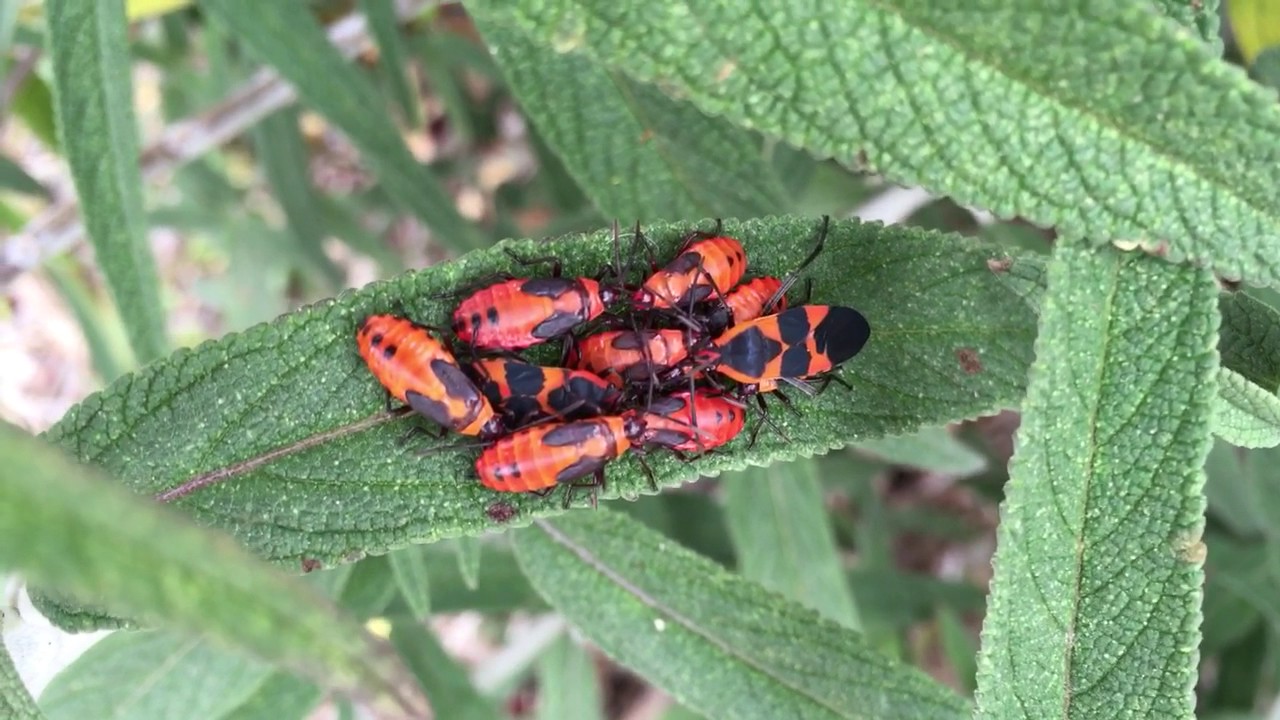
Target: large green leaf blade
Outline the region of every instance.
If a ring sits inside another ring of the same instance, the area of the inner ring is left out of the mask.
[[[711,718],[868,718],[872,717],[939,718],[967,716],[966,702],[913,668],[899,664],[869,647],[861,636],[729,572],[625,516],[604,509],[544,522],[520,534],[514,548],[526,574],[548,601],[604,651],[674,697],[678,702]]]
[[[977,700],[983,717],[1188,717],[1192,716],[1203,562],[1204,461],[1208,451],[1216,366],[1216,286],[1207,270],[1169,265],[1144,255],[1095,250],[1060,241],[1050,266],[1037,349],[999,529],[994,579],[984,631]]]
[[[561,512],[559,499],[493,493],[474,481],[473,452],[451,451],[420,458],[421,444],[399,442],[409,421],[388,422],[383,393],[356,353],[354,335],[358,322],[369,313],[402,310],[423,323],[448,324],[449,301],[432,297],[499,270],[521,272],[499,248],[354,291],[151,365],[85,400],[49,432],[50,439],[149,495],[172,490],[198,477],[212,484],[177,501],[201,523],[228,529],[262,556],[296,567],[343,562],[410,543],[481,532]],[[1017,259],[995,274],[987,265],[1000,251],[952,236],[849,222],[833,222],[824,255],[811,269],[814,300],[855,306],[871,320],[873,339],[842,373],[854,390],[833,389],[798,403],[800,414],[774,413],[791,440],[764,431],[751,449],[745,434],[724,451],[685,465],[669,455],[649,460],[662,484],[674,485],[699,475],[813,454],[863,438],[907,432],[1017,404],[1030,357],[1035,317],[1008,279],[1023,272],[1038,278],[1039,261]],[[810,218],[772,218],[745,222],[727,221],[724,230],[743,240],[757,272],[776,272],[792,267],[808,252],[818,220]],[[514,243],[507,246],[526,256],[552,254],[564,260],[566,273],[591,273],[613,257],[611,230],[549,244]],[[628,459],[611,467],[607,497],[643,492],[648,485],[638,464]],[[669,255],[690,224],[649,226],[646,233]]]
[[[1115,238],[1143,242],[1176,258],[1202,259],[1225,274],[1273,283],[1280,280],[1280,215],[1271,193],[1280,182],[1275,138],[1280,135],[1280,111],[1273,94],[1255,85],[1196,36],[1138,0],[985,0],[958,5],[927,0],[855,0],[843,3],[773,3],[766,7],[744,0],[716,3],[615,3],[608,0],[478,0],[468,7],[498,23],[511,25],[561,52],[577,52],[679,95],[705,111],[819,154],[849,162],[862,151],[870,164],[898,182],[916,184],[1007,216],[1018,215],[1101,244]]]
[[[142,181],[138,163],[138,141],[132,104],[132,88],[124,4],[119,2],[64,0],[47,2],[48,40],[53,69],[59,133],[80,201],[85,224],[108,286],[122,318],[135,355],[143,363],[163,355],[167,348],[158,278],[148,242],[141,190]]]
[[[1215,399],[1215,408],[1213,418],[1215,434],[1236,446],[1251,448],[1265,448],[1280,445],[1280,398],[1256,385],[1241,375],[1224,367],[1218,370],[1218,395]]]
[[[372,84],[334,50],[304,4],[291,2],[265,3],[254,0],[201,0],[200,6],[224,24],[255,55],[274,67],[280,74],[297,88],[300,97],[343,130],[373,167],[388,195],[431,228],[437,241],[457,252],[486,245],[478,231],[461,216],[440,181],[412,156],[385,109],[385,103]]]
[[[474,16],[524,111],[531,118],[579,186],[603,214],[626,222],[701,216],[753,216],[781,212],[789,208],[785,189],[764,155],[762,138],[720,119],[707,117],[690,104],[674,101],[655,90],[580,56],[559,54],[517,29],[488,21],[482,13]]]
[[[0,566],[20,571],[31,580],[75,596],[94,599],[113,610],[157,620],[243,648],[260,657],[275,660],[342,692],[375,695],[381,705],[390,700],[408,715],[425,709],[425,700],[400,684],[406,672],[395,662],[377,655],[382,649],[354,623],[298,583],[255,561],[230,538],[208,532],[136,497],[87,468],[76,465],[46,445],[7,426],[0,426],[0,457],[6,458],[5,479],[0,485]]]

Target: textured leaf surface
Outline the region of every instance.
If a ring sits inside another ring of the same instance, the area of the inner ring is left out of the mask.
[[[397,663],[377,656],[378,646],[361,629],[303,586],[257,562],[229,538],[190,525],[170,512],[147,503],[86,468],[71,463],[46,445],[7,426],[0,426],[0,457],[6,458],[5,482],[0,483],[0,566],[20,571],[30,580],[82,598],[91,598],[119,612],[131,613],[229,643],[290,667],[338,690],[392,698],[410,714],[425,707],[421,698],[397,685],[405,673]]]
[[[1280,312],[1266,303],[1243,292],[1224,294],[1219,304],[1222,317],[1219,347],[1222,365],[1232,370],[1272,393],[1280,391]]]
[[[335,563],[410,543],[468,534],[561,512],[560,499],[493,493],[474,482],[473,452],[455,451],[419,458],[420,445],[400,443],[406,419],[356,431],[385,420],[383,393],[356,353],[353,333],[360,319],[371,313],[404,310],[421,322],[447,324],[449,303],[428,297],[513,265],[501,251],[489,250],[349,293],[155,363],[82,402],[48,433],[50,439],[147,494],[170,490],[197,476],[223,479],[176,501],[202,523],[227,529],[261,555],[293,566]],[[661,483],[671,486],[702,474],[814,454],[858,439],[903,433],[1017,404],[1030,358],[1035,319],[1030,307],[1008,283],[1016,275],[1040,276],[1039,261],[1015,259],[999,274],[987,266],[998,251],[953,236],[846,222],[833,223],[823,258],[812,267],[813,299],[856,306],[869,318],[874,333],[869,345],[842,372],[854,390],[835,389],[798,403],[802,417],[775,414],[792,441],[765,432],[752,450],[743,436],[725,452],[686,465],[664,455],[650,459]],[[772,273],[794,266],[810,247],[817,219],[772,218],[724,225],[747,246],[753,269]],[[524,255],[552,253],[564,260],[567,273],[594,272],[613,256],[610,230],[547,245],[511,244]],[[638,465],[629,459],[611,468],[608,496],[633,495],[648,487]],[[647,227],[666,255],[690,225]]]
[[[401,596],[409,606],[416,619],[424,620],[431,614],[429,576],[424,562],[425,548],[421,546],[410,546],[391,553],[387,556]]]
[[[610,656],[707,718],[866,718],[873,717],[938,718],[967,716],[966,702],[914,669],[900,664],[867,647],[861,636],[725,570],[622,515],[603,509],[544,522],[519,534],[515,547],[522,566],[535,586],[565,617]]]
[[[981,472],[986,466],[986,459],[979,453],[955,438],[944,427],[929,427],[910,435],[888,437],[857,443],[857,449],[887,462],[943,473],[965,476]]]
[[[1273,96],[1217,57],[1217,50],[1146,3],[1106,0],[985,0],[957,5],[929,0],[856,0],[835,6],[821,3],[616,3],[609,0],[477,0],[468,9],[514,28],[561,52],[580,53],[680,96],[706,112],[778,137],[800,148],[849,162],[862,151],[871,167],[904,184],[917,184],[1002,215],[1016,215],[1101,244],[1115,237],[1167,248],[1171,257],[1208,260],[1220,272],[1267,282],[1280,281],[1280,213],[1270,194],[1280,181],[1275,138],[1280,135],[1280,110]],[[1214,21],[1202,2],[1171,14],[1208,30]]]
[[[800,604],[816,610],[825,617],[854,630],[860,629],[860,623],[835,544],[814,462],[810,458],[764,468],[751,468],[723,478],[728,528],[736,546],[740,572],[743,576]]]
[[[984,628],[977,700],[983,717],[1189,717],[1193,714],[1203,559],[1203,475],[1215,389],[1216,287],[1208,271],[1169,265],[1144,255],[1092,250],[1071,242],[1059,242],[1051,263],[1039,337],[999,531],[993,584]]]
[[[200,6],[226,25],[251,53],[271,65],[298,90],[300,97],[344,131],[376,172],[383,188],[395,201],[419,217],[434,233],[434,237],[444,246],[460,251],[485,245],[478,231],[462,218],[442,184],[410,154],[372,83],[341,57],[329,42],[304,5],[290,2],[264,3],[253,0],[201,0]]]
[[[1213,420],[1213,431],[1220,437],[1237,446],[1251,448],[1273,447],[1280,444],[1280,398],[1254,384],[1241,375],[1224,367],[1219,369]]]
[[[522,106],[572,176],[605,216],[628,222],[703,216],[753,216],[783,212],[790,208],[786,192],[771,165],[764,159],[762,138],[720,119],[708,117],[690,104],[670,99],[651,86],[643,85],[580,56],[559,54],[518,29],[487,21],[483,13],[475,16],[494,55]]]
[[[167,350],[158,277],[147,240],[138,161],[138,140],[134,119],[124,3],[53,0],[47,4],[48,44],[52,61],[60,138],[75,184],[85,224],[107,284],[116,303],[137,358],[144,363],[163,354]]]
[[[14,720],[40,720],[44,717],[24,685],[2,640],[0,640],[0,716]]]

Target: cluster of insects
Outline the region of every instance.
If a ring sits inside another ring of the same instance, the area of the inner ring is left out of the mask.
[[[751,433],[752,444],[767,416],[766,394],[795,409],[780,387],[784,384],[812,396],[839,379],[834,370],[861,350],[871,334],[867,320],[853,308],[807,303],[788,305],[786,295],[824,245],[830,218],[824,218],[813,252],[786,277],[747,276],[748,257],[741,243],[717,230],[688,232],[673,260],[661,266],[650,257],[650,274],[636,286],[625,283],[626,273],[615,264],[595,277],[564,278],[555,258],[514,259],[524,266],[549,265],[549,277],[490,276],[462,292],[449,329],[430,327],[404,317],[382,314],[366,317],[356,330],[359,352],[388,395],[445,430],[477,438],[483,448],[474,465],[481,484],[496,491],[546,494],[564,485],[566,506],[575,488],[591,488],[593,502],[608,463],[624,455],[664,448],[683,459],[723,446],[744,431],[751,397],[760,416]],[[538,365],[518,353],[556,340],[562,344],[559,365]],[[645,241],[637,228],[636,243]]]

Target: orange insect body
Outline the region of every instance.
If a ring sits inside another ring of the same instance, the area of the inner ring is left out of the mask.
[[[770,312],[779,312],[787,308],[785,296],[779,296],[773,307],[765,308],[768,302],[782,286],[783,280],[770,276],[753,278],[733,288],[724,298],[724,302],[731,312],[733,325],[756,319],[764,314],[766,310]]]
[[[675,365],[687,357],[689,350],[684,331],[677,329],[655,330],[615,330],[600,332],[584,337],[573,346],[569,362],[575,367],[593,373],[617,387],[624,387],[628,384],[648,381],[651,375]]]
[[[589,278],[554,278],[509,279],[484,287],[465,298],[453,313],[452,329],[459,339],[477,349],[495,349],[520,350],[566,334],[576,326],[599,316],[613,297],[613,291],[601,288],[598,282]]]
[[[506,358],[484,358],[471,364],[481,390],[493,406],[502,409],[511,420],[509,427],[518,427],[544,417],[558,415],[564,420],[598,416],[614,410],[622,399],[619,391],[604,380],[589,372],[558,367],[543,367]]]
[[[675,259],[651,275],[633,295],[633,304],[642,309],[669,309],[720,297],[740,281],[747,268],[747,256],[740,242],[735,239],[718,235],[708,237],[700,233],[685,243]]]
[[[465,435],[491,437],[501,433],[501,423],[487,400],[460,368],[453,356],[426,328],[408,319],[389,315],[373,315],[364,319],[356,332],[359,352],[372,373],[391,395],[420,414],[447,428]]]
[[[699,354],[699,359],[710,364],[717,373],[743,384],[765,383],[783,378],[802,379],[832,370],[858,353],[869,339],[870,327],[865,318],[854,309],[841,306],[801,305],[776,314],[766,316],[737,325],[715,339],[711,348]]]
[[[746,418],[745,408],[718,393],[704,388],[698,388],[692,395],[687,391],[678,392],[656,400],[645,411],[635,410],[629,412],[642,413],[645,429],[642,442],[647,445],[659,445],[681,452],[701,452],[721,446],[733,440],[744,429]]]
[[[644,428],[637,419],[618,416],[608,416],[573,421],[548,423],[529,427],[499,439],[481,453],[475,464],[478,477],[484,486],[499,492],[533,492],[546,490],[560,484],[569,484],[591,475],[601,475],[607,463],[618,458],[632,447],[632,438],[640,438]]]

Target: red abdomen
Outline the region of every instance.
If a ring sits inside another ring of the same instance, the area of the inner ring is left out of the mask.
[[[596,318],[604,309],[597,282],[587,278],[534,278],[503,281],[481,289],[464,299],[453,313],[452,328],[460,340],[478,349],[520,350],[565,334],[579,324]]]
[[[612,416],[565,422],[549,423],[524,429],[500,439],[484,450],[476,461],[477,475],[484,486],[500,492],[526,492],[543,490],[562,483],[570,483],[591,475],[627,451],[632,446],[624,431],[624,421],[622,417]]]
[[[643,308],[664,309],[688,305],[717,297],[726,293],[743,277],[747,268],[747,256],[741,244],[735,239],[722,236],[713,236],[694,241],[688,244],[675,259],[649,277],[632,297],[636,305]]]

